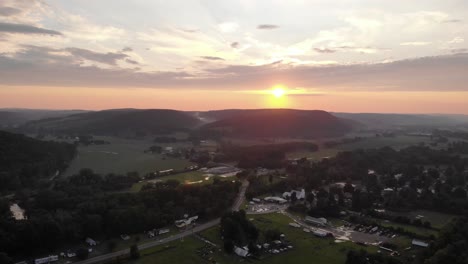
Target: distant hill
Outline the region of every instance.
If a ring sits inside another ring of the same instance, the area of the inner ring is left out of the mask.
[[[30,109],[0,109],[0,127],[15,127],[21,125],[30,121],[42,119],[46,118],[50,118],[61,117],[73,114],[88,112],[81,110],[52,110]]]
[[[0,192],[7,190],[16,190],[25,187],[32,187],[44,178],[50,179],[55,175],[57,171],[63,171],[74,157],[76,150],[74,145],[65,143],[43,141],[35,139],[19,134],[15,134],[3,131],[0,131]]]
[[[335,117],[343,118],[357,122],[369,128],[386,128],[409,127],[415,127],[419,126],[424,127],[453,126],[460,125],[464,123],[468,123],[468,116],[460,115],[442,115],[404,114],[389,114],[367,113],[332,113]]]
[[[231,110],[211,112],[211,117],[219,118],[219,120],[205,125],[201,128],[206,130],[213,129],[222,130],[232,135],[244,137],[298,137],[307,138],[328,137],[341,136],[351,131],[353,125],[350,121],[336,117],[324,111],[316,110],[269,109],[258,109],[254,110]]]
[[[42,132],[53,133],[76,134],[81,133],[99,135],[124,135],[147,134],[156,134],[169,133],[188,130],[196,126],[200,123],[199,119],[188,113],[174,110],[156,109],[147,110],[127,109],[116,109],[109,110],[76,114],[64,117],[46,119],[30,122],[21,127],[20,129],[29,132]]]

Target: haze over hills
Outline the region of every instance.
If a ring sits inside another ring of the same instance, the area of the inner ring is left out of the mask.
[[[399,127],[408,127],[425,126],[429,127],[446,126],[456,126],[468,123],[468,116],[464,115],[454,115],[432,114],[393,114],[371,113],[331,113],[335,116],[342,118],[353,120],[369,128],[383,128],[385,129]]]
[[[84,110],[53,110],[31,109],[4,108],[6,109],[0,109],[0,127],[18,126],[30,121],[43,119],[47,118],[51,118],[62,117],[74,114],[88,112]]]
[[[21,127],[20,130],[31,132],[37,132],[41,131],[45,132],[62,133],[87,133],[99,135],[123,135],[139,133],[148,133],[152,134],[163,133],[169,133],[187,130],[195,127],[200,124],[200,120],[188,113],[174,110],[158,109],[143,110],[131,109],[114,109],[101,111],[76,114],[63,117],[46,119],[30,122]]]
[[[269,109],[258,109],[256,110],[248,110],[230,111],[214,113],[220,120],[205,125],[202,129],[219,129],[227,131],[231,134],[239,136],[256,137],[308,137],[312,138],[321,137],[341,136],[352,130],[352,126],[349,121],[336,117],[324,111],[316,110]]]
[[[148,134],[160,134],[191,130],[200,127],[204,129],[221,129],[241,137],[277,137],[282,136],[303,137],[340,136],[349,132],[353,129],[387,129],[401,127],[426,127],[453,126],[462,127],[468,123],[468,116],[463,115],[411,114],[350,113],[330,113],[319,110],[263,109],[233,109],[193,112],[159,109],[115,109],[99,111],[69,110],[8,109],[0,112],[0,126],[7,127],[15,127],[17,131],[27,133],[36,133],[40,132],[53,133],[83,133],[99,135],[125,135]]]

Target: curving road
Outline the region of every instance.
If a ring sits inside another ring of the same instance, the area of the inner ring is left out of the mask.
[[[198,225],[191,229],[174,235],[163,239],[149,242],[139,245],[138,248],[142,250],[157,246],[173,241],[178,240],[183,238],[210,228],[215,226],[220,223],[220,218],[217,218],[208,222]],[[129,254],[129,248],[124,250],[118,251],[98,256],[82,261],[74,262],[74,264],[91,264],[98,263],[124,256]],[[245,198],[245,193],[249,185],[249,181],[245,180],[242,183],[240,190],[233,205],[231,209],[233,211],[238,211],[243,202]]]

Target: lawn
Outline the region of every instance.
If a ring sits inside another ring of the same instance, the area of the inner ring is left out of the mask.
[[[111,137],[96,137],[94,138],[108,141],[112,144],[103,145],[79,146],[77,156],[63,175],[68,176],[78,173],[83,168],[88,168],[92,169],[96,172],[104,174],[109,173],[118,173],[123,174],[132,171],[137,171],[142,175],[159,170],[174,169],[182,169],[193,164],[186,159],[164,158],[160,155],[147,153],[143,152],[153,144],[151,140],[136,140]]]
[[[287,239],[292,241],[294,249],[290,251],[276,255],[268,256],[260,260],[254,262],[259,263],[280,264],[289,263],[293,264],[312,263],[318,263],[341,264],[345,262],[347,252],[351,249],[359,250],[364,249],[373,252],[379,250],[375,247],[362,247],[351,242],[335,243],[334,239],[326,238],[318,238],[304,232],[300,229],[293,228],[288,226],[292,219],[284,215],[275,213],[273,214],[248,216],[255,224],[259,229],[264,230],[274,228],[278,229],[285,234]],[[182,264],[199,263],[205,262],[196,254],[196,250],[202,247],[204,243],[194,237],[188,237],[181,241],[174,241],[165,245],[142,251],[142,256],[139,260],[129,261],[126,263],[137,264],[164,263],[178,263]],[[233,264],[236,263],[245,263],[245,260],[233,255],[228,255],[221,250],[213,252],[212,257],[217,263]],[[222,248],[222,242],[219,235],[219,226],[208,229],[202,232],[201,235]]]
[[[203,246],[205,243],[193,237],[187,237],[182,240],[173,241],[164,245],[141,251],[140,253],[141,255],[140,259],[136,260],[131,260],[125,263],[134,264],[142,264],[165,263],[190,264],[196,264],[205,262],[203,259],[196,255],[195,251]]]
[[[151,182],[158,181],[176,180],[183,184],[209,184],[213,183],[213,178],[217,176],[207,176],[205,172],[201,171],[193,171],[171,175],[166,176],[154,179],[155,180],[149,180],[141,181],[133,185],[130,191],[133,192],[139,192],[144,185]],[[222,180],[231,179],[232,177],[226,178],[219,178]]]
[[[400,227],[405,230],[416,234],[419,235],[427,237],[431,236],[431,235],[435,236],[439,235],[437,230],[421,227],[411,225],[403,224],[387,221],[377,220],[382,226],[387,227],[391,227],[398,228]]]
[[[408,217],[411,219],[416,219],[416,217],[421,216],[423,217],[419,218],[423,221],[428,221],[431,223],[432,227],[437,228],[439,229],[443,227],[456,217],[455,215],[448,214],[431,211],[425,210],[414,210],[416,211],[406,212],[408,213],[390,212],[390,211],[387,213],[394,215],[399,215]]]

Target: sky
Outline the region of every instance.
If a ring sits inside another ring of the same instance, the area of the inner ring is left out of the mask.
[[[187,0],[156,1],[136,0],[0,0],[0,108],[94,109],[125,108],[165,108],[185,110],[202,110],[236,108],[268,108],[273,107],[323,110],[341,112],[429,113],[468,113],[468,0],[342,0],[338,1],[320,0],[257,1]],[[285,96],[277,97],[270,92],[279,87],[284,90]]]

